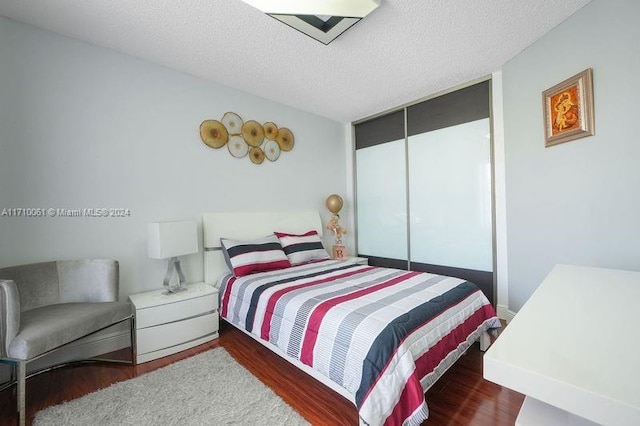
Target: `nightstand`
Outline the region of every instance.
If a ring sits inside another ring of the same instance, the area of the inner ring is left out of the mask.
[[[135,309],[136,341],[136,363],[142,363],[178,352],[210,341],[218,337],[219,324],[218,303],[218,291],[210,285],[203,283],[187,284],[187,290],[177,293],[166,294],[166,290],[162,289],[130,295],[129,298]]]
[[[353,263],[360,265],[368,265],[368,258],[362,257],[360,257],[350,256],[343,261]]]

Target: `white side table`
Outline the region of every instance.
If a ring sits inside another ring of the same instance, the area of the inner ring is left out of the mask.
[[[187,284],[187,290],[177,293],[163,294],[167,292],[163,289],[130,295],[129,299],[135,308],[136,334],[136,363],[142,363],[178,352],[210,341],[218,337],[219,324],[218,303],[218,290],[208,284],[203,283]]]
[[[368,265],[368,258],[362,257],[349,256],[349,257],[344,260],[344,262],[354,263],[360,265]]]
[[[640,341],[637,337],[638,305],[640,298],[640,272],[567,265],[556,265],[485,354],[483,358],[483,374],[486,379],[526,395],[516,425],[640,425],[640,374],[637,367]]]

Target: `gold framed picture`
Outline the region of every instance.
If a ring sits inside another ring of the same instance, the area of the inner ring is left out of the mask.
[[[589,68],[542,92],[545,135],[545,148],[595,134],[594,123],[593,86],[592,69]]]

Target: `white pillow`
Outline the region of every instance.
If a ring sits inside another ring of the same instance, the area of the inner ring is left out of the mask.
[[[329,255],[325,249],[317,232],[313,230],[302,234],[291,234],[279,232],[274,232],[281,244],[285,254],[292,265],[296,265],[313,261],[330,259]]]
[[[225,257],[230,268],[236,277],[240,277],[254,273],[268,271],[290,267],[291,265],[278,239],[274,234],[266,237],[249,241],[238,241],[225,238],[221,238],[221,243]]]

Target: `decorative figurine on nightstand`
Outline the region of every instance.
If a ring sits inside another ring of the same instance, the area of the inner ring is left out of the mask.
[[[339,213],[343,206],[343,200],[338,194],[331,194],[326,201],[326,206],[332,214],[331,218],[327,223],[327,229],[333,233],[335,237],[335,242],[332,249],[333,258],[337,260],[343,260],[347,258],[347,250],[342,241],[342,236],[347,233],[347,230],[339,225]]]

